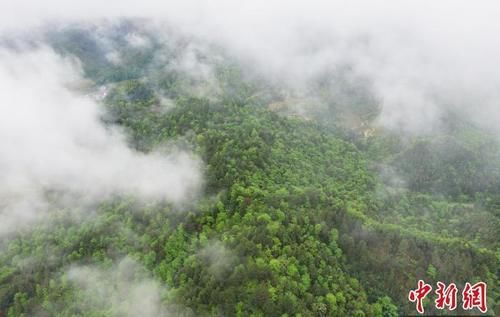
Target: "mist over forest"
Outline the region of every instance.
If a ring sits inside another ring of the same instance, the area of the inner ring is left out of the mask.
[[[263,1],[75,1],[18,1],[0,4],[0,301],[0,317],[35,316],[387,316],[420,315],[408,294],[421,279],[435,288],[423,301],[424,315],[500,315],[498,284],[500,215],[500,43],[495,40],[500,30],[500,5],[492,1],[474,3],[467,1]],[[462,289],[477,282],[487,283],[487,312],[462,307]],[[437,282],[457,284],[457,309],[438,309],[434,302]]]

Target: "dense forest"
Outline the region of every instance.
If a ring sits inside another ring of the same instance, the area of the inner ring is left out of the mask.
[[[498,284],[500,220],[500,144],[494,135],[458,113],[447,113],[441,129],[422,135],[408,135],[376,125],[380,101],[372,93],[369,81],[354,76],[348,64],[328,69],[308,81],[300,92],[266,76],[223,48],[177,34],[172,30],[160,37],[128,20],[96,31],[91,24],[43,31],[44,40],[60,55],[78,58],[86,82],[75,89],[102,104],[101,124],[124,132],[128,146],[141,153],[186,149],[201,159],[203,188],[187,202],[178,205],[161,199],[144,201],[132,195],[117,195],[91,206],[84,213],[54,202],[46,216],[28,229],[21,228],[0,241],[0,316],[396,316],[415,313],[415,303],[408,301],[408,292],[416,288],[419,278],[434,286],[439,281],[456,283],[460,293],[466,283],[484,281],[488,286],[487,299],[488,315],[500,315]],[[478,315],[478,310],[465,311],[459,306],[455,312],[436,310],[432,294],[424,300],[425,314],[452,315]],[[135,33],[147,40],[148,46],[131,45],[125,35]],[[105,44],[119,49],[120,63],[107,56]],[[198,66],[184,67],[186,58],[195,61]],[[50,200],[57,201],[57,192],[47,192]],[[199,67],[210,71],[196,76]]]

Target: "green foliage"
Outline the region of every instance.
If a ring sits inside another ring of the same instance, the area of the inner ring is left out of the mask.
[[[405,142],[397,135],[385,132],[368,139],[351,138],[350,134],[324,125],[329,122],[282,116],[269,109],[268,104],[280,100],[280,94],[250,75],[236,63],[212,62],[214,93],[205,97],[193,92],[202,85],[176,69],[153,70],[149,65],[154,49],[131,55],[126,66],[120,71],[102,60],[102,51],[89,34],[71,31],[55,39],[61,49],[81,56],[87,76],[99,83],[113,83],[104,102],[107,112],[102,118],[106,125],[118,125],[125,130],[131,146],[146,152],[169,142],[191,147],[203,160],[205,169],[205,191],[202,198],[180,211],[162,202],[146,204],[124,196],[102,203],[94,213],[77,217],[69,211],[54,209],[47,220],[28,232],[21,232],[4,243],[0,255],[0,316],[28,316],[35,313],[58,316],[118,316],[121,308],[106,308],[101,299],[82,291],[67,275],[70,267],[90,265],[110,269],[126,257],[139,262],[152,279],[167,289],[160,303],[178,315],[241,316],[394,316],[416,312],[407,299],[408,290],[415,288],[418,279],[464,282],[482,280],[491,285],[498,283],[498,212],[500,204],[497,174],[484,171],[482,152],[494,158],[495,148],[481,152],[477,137],[455,134],[466,143],[447,138],[442,141],[416,140]],[[333,113],[351,100],[356,106],[351,111],[365,122],[372,120],[377,107],[366,86],[359,92],[352,81],[344,82],[335,95],[327,95],[333,79],[325,76],[318,84]],[[405,180],[407,186],[384,183],[372,166],[392,165]],[[497,310],[498,291],[493,286],[487,290],[490,310]],[[177,52],[170,49],[168,56],[175,60]],[[341,103],[333,101],[339,95],[345,98]]]

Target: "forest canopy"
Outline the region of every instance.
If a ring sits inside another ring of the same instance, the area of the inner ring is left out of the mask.
[[[175,28],[160,28],[139,19],[121,19],[111,22],[76,23],[62,27],[48,26],[22,42],[6,35],[0,39],[0,81],[7,89],[0,96],[20,107],[13,111],[7,103],[0,105],[0,141],[5,141],[5,150],[0,150],[0,169],[6,176],[0,183],[0,317],[39,316],[397,316],[417,313],[407,294],[421,279],[434,286],[438,282],[455,283],[460,291],[468,283],[485,282],[488,286],[486,302],[490,316],[500,314],[498,284],[500,220],[500,142],[495,130],[451,106],[441,112],[439,127],[416,132],[381,121],[387,114],[376,83],[346,60],[307,75],[293,83],[268,73],[254,62],[219,44],[188,35]],[[425,314],[449,314],[436,308],[431,295],[424,300]],[[459,305],[455,314],[479,314],[479,309],[465,310]]]

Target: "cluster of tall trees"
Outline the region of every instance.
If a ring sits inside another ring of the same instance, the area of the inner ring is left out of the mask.
[[[174,71],[145,72],[149,58],[135,58],[126,76],[105,63],[87,68],[89,78],[112,87],[105,101],[106,113],[102,123],[125,128],[131,146],[140,151],[149,151],[167,142],[191,147],[204,161],[206,179],[203,197],[181,210],[164,202],[141,203],[132,197],[121,197],[102,203],[94,213],[76,216],[69,210],[54,209],[49,218],[31,230],[19,233],[1,245],[0,260],[0,316],[119,316],[119,308],[100,305],[68,277],[68,267],[88,265],[109,269],[126,256],[143,266],[147,277],[166,287],[160,303],[179,316],[393,316],[416,313],[414,305],[407,300],[409,290],[414,289],[418,280],[455,282],[461,288],[465,282],[488,282],[488,306],[491,313],[498,313],[498,278],[499,184],[496,176],[484,170],[484,158],[470,148],[485,146],[473,140],[464,145],[459,137],[447,136],[441,144],[425,140],[414,140],[403,145],[395,135],[378,134],[363,140],[350,134],[345,126],[317,121],[279,115],[267,107],[281,94],[270,92],[232,63],[214,65],[217,92],[207,97],[189,95],[189,85],[195,84]],[[79,33],[59,37],[60,48],[77,55],[92,52],[93,42]],[[405,182],[397,186],[383,182],[376,167],[390,164]],[[429,299],[424,302],[427,312],[438,313]],[[374,101],[363,95],[354,100],[359,103]],[[160,92],[169,98],[168,110]],[[488,147],[491,157],[499,148]],[[144,56],[158,48],[153,46]]]

